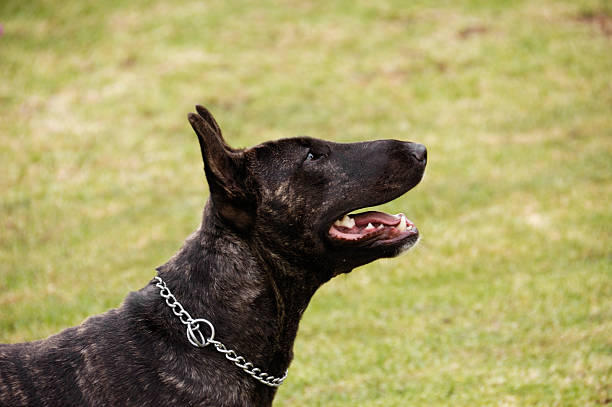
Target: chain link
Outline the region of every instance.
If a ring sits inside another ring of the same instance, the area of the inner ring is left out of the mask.
[[[213,324],[206,319],[202,318],[194,319],[182,306],[171,292],[165,283],[160,277],[156,276],[157,283],[155,284],[160,290],[160,296],[165,299],[166,304],[170,307],[172,311],[186,327],[186,335],[189,342],[195,347],[202,348],[212,344],[218,352],[224,354],[226,358],[255,379],[264,384],[273,387],[279,387],[283,382],[287,376],[287,370],[282,377],[276,377],[263,372],[233,350],[229,349],[222,343],[214,339],[215,331]],[[208,337],[200,330],[201,324],[207,326],[210,333]]]

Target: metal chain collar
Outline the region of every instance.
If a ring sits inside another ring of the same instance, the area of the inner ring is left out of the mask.
[[[278,378],[263,372],[233,350],[227,349],[225,345],[218,341],[214,340],[215,330],[211,322],[203,318],[194,318],[187,312],[170,291],[165,283],[160,277],[156,276],[157,283],[155,284],[160,290],[160,296],[165,299],[166,304],[172,309],[172,311],[186,327],[186,333],[188,341],[195,347],[202,348],[210,344],[214,345],[215,349],[240,368],[245,372],[263,384],[273,387],[279,387],[283,382],[287,376],[287,370],[283,376]],[[207,325],[210,331],[210,336],[207,338],[200,330],[200,324]]]

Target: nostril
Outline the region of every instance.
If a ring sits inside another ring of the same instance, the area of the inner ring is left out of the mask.
[[[414,142],[412,149],[411,148],[411,153],[418,161],[425,162],[427,159],[427,150],[425,146],[421,144],[415,143]]]

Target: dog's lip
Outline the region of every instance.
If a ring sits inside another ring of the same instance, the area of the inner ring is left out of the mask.
[[[402,214],[392,215],[384,212],[376,211],[368,211],[360,213],[351,215],[346,215],[352,218],[357,226],[365,226],[371,223],[379,223],[388,226],[397,226],[401,222],[402,216],[404,217],[406,216]]]
[[[419,234],[418,230],[413,223],[402,213],[394,215],[376,211],[368,211],[361,213],[346,215],[336,221],[329,227],[327,235],[332,242],[340,244],[355,245],[362,246],[375,243],[384,245],[391,244],[402,241],[406,238],[414,236]]]

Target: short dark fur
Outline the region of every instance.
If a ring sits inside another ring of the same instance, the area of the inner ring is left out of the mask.
[[[394,256],[414,243],[415,238],[400,245],[341,246],[327,239],[328,228],[334,220],[353,210],[386,202],[400,196],[420,182],[425,166],[425,149],[421,145],[391,140],[344,144],[303,137],[269,142],[244,150],[231,149],[224,141],[217,123],[205,108],[197,106],[198,114],[189,114],[189,120],[198,136],[211,195],[205,207],[201,227],[187,239],[181,250],[157,271],[192,316],[208,318],[214,325],[219,340],[270,374],[281,376],[292,361],[292,349],[301,316],[317,288],[334,276],[382,257]],[[0,346],[0,406],[270,406],[277,389],[260,384],[228,361],[211,346],[201,349],[191,346],[186,339],[184,327],[162,300],[157,287],[150,283],[139,291],[130,293],[122,305],[44,340]]]

